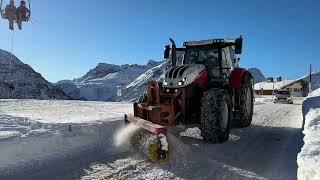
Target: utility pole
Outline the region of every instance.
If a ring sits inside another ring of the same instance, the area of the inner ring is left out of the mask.
[[[313,92],[312,91],[312,64],[310,64],[310,68],[309,77],[309,93]]]
[[[272,94],[274,99],[275,92],[274,94],[274,80],[273,82],[273,89]]]

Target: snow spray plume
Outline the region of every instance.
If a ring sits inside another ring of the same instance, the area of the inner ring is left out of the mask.
[[[140,128],[133,124],[126,125],[128,126],[123,127],[117,131],[114,137],[114,145],[118,147],[125,145],[129,145],[129,142],[132,136],[136,134],[136,133],[139,129]]]
[[[185,144],[181,139],[179,135],[178,136],[178,137],[173,134],[169,133],[167,135],[167,140],[170,145],[172,149],[172,160],[170,161],[176,161],[182,163],[183,163],[192,157],[192,151],[190,151],[190,149],[189,145]]]

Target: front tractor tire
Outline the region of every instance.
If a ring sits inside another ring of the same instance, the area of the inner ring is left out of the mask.
[[[239,123],[240,127],[247,127],[251,125],[253,113],[253,105],[254,101],[253,88],[253,83],[252,78],[248,77],[250,76],[245,76],[244,80],[243,78],[242,86],[240,90],[240,116]]]
[[[200,126],[201,134],[204,140],[213,143],[220,143],[224,142],[228,140],[231,126],[232,116],[232,110],[231,99],[228,91],[220,89],[212,89],[204,93],[202,100],[201,115]]]

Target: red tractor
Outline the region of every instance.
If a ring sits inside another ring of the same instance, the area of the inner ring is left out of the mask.
[[[242,53],[242,37],[235,39],[217,39],[197,41],[190,41],[184,42],[184,48],[176,48],[175,42],[171,39],[172,46],[166,46],[164,54],[164,58],[171,61],[172,67],[167,70],[162,82],[149,81],[147,92],[139,102],[134,104],[134,115],[126,114],[125,121],[130,122],[152,133],[157,134],[162,136],[166,134],[169,127],[181,124],[198,124],[203,140],[212,143],[221,143],[228,140],[232,121],[236,121],[242,127],[246,127],[250,125],[252,120],[254,99],[253,92],[254,79],[251,73],[245,69],[239,67],[238,63],[240,59],[235,56]],[[150,157],[153,161],[160,162],[168,159],[168,148],[162,149],[160,138],[156,144],[152,144]]]

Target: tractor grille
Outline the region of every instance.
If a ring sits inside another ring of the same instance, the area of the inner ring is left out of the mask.
[[[165,78],[181,78],[186,69],[190,66],[187,65],[185,66],[179,66],[171,68],[167,73],[166,72]]]

